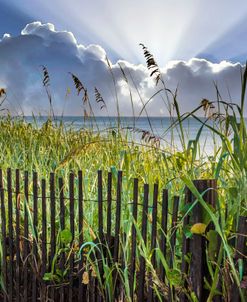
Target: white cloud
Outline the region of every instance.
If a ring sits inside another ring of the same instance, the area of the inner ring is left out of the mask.
[[[20,105],[25,114],[36,113],[46,114],[49,109],[49,104],[42,85],[42,74],[40,65],[45,65],[49,70],[51,81],[51,90],[56,114],[61,114],[64,107],[66,115],[80,115],[83,111],[81,98],[77,96],[69,72],[73,73],[79,77],[82,82],[88,89],[91,101],[96,115],[107,113],[100,110],[100,106],[94,101],[94,87],[96,86],[105,100],[110,114],[116,114],[116,102],[115,87],[117,91],[122,115],[131,115],[130,88],[135,106],[136,113],[140,112],[142,105],[158,90],[153,80],[149,76],[149,72],[145,65],[136,65],[126,61],[119,61],[112,64],[112,72],[114,76],[116,87],[114,86],[106,59],[105,49],[98,45],[79,45],[72,33],[65,31],[56,31],[54,25],[36,22],[26,25],[19,36],[15,37],[5,34],[0,43],[0,86],[7,87],[9,107],[13,112],[20,111]],[[161,71],[167,87],[174,89],[179,86],[178,100],[183,112],[191,110],[198,105],[202,98],[215,99],[216,94],[213,83],[217,82],[223,98],[229,101],[228,88],[234,101],[238,101],[240,97],[240,64],[223,61],[217,64],[203,59],[192,58],[188,61],[170,61]],[[167,114],[163,99],[158,95],[146,106],[150,115]],[[123,69],[128,80],[128,86],[125,80],[119,65],[120,64]],[[66,100],[65,96],[69,86],[72,92]]]

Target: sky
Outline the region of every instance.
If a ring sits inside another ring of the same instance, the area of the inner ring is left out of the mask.
[[[159,90],[147,69],[140,43],[145,44],[156,59],[167,87],[174,91],[178,86],[178,100],[183,112],[190,111],[198,105],[203,98],[215,101],[216,95],[214,83],[218,84],[223,100],[238,102],[240,97],[240,74],[247,58],[247,0],[228,1],[222,0],[134,0],[96,0],[92,1],[72,0],[68,1],[62,0],[0,0],[0,88],[6,88],[7,98],[4,104],[13,114],[44,114],[49,112],[49,104],[44,87],[42,87],[42,65],[46,66],[50,76],[50,90],[55,114],[82,115],[85,109],[80,95],[78,96],[74,88],[70,72],[76,75],[87,89],[96,115],[116,114],[116,99],[118,99],[121,115],[132,115],[130,92],[134,105],[135,115],[140,112],[143,105],[151,98],[147,106],[149,115],[168,115],[162,92],[152,97]],[[94,91],[95,86],[99,90],[108,108],[102,108],[95,100]],[[111,64],[111,74],[106,58],[106,54]],[[124,69],[125,76],[121,73]]]

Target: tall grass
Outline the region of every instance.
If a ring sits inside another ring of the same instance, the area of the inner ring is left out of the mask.
[[[229,238],[234,237],[237,231],[238,216],[247,216],[247,132],[244,116],[247,69],[242,75],[242,93],[240,105],[220,100],[214,101],[203,99],[193,111],[188,113],[181,113],[176,91],[168,89],[157,64],[150,52],[142,45],[148,66],[157,84],[161,84],[157,90],[157,94],[163,94],[167,108],[175,108],[175,116],[171,116],[171,126],[163,132],[178,131],[182,147],[178,150],[163,144],[157,146],[157,141],[163,139],[154,136],[153,132],[135,128],[135,116],[131,90],[130,95],[134,120],[134,126],[122,127],[119,109],[119,100],[116,91],[116,101],[118,116],[117,128],[102,130],[91,128],[76,130],[72,124],[69,128],[62,122],[54,121],[54,111],[41,128],[35,118],[33,123],[28,123],[24,118],[0,117],[0,165],[3,170],[9,167],[30,171],[37,171],[40,177],[48,177],[48,172],[55,171],[58,176],[67,176],[71,170],[75,171],[81,169],[84,176],[84,198],[89,201],[96,200],[97,170],[112,171],[115,184],[117,177],[117,170],[124,170],[123,184],[121,232],[126,234],[125,239],[120,242],[126,269],[124,270],[117,266],[113,268],[105,259],[103,263],[104,281],[99,272],[98,264],[90,255],[101,251],[98,244],[93,242],[97,234],[97,204],[93,202],[86,203],[84,212],[87,229],[85,236],[86,243],[77,249],[88,248],[87,259],[88,270],[92,268],[100,281],[101,288],[106,291],[109,301],[114,301],[114,273],[117,268],[123,282],[125,298],[131,302],[128,274],[128,263],[130,263],[131,229],[131,208],[129,204],[132,199],[132,179],[138,177],[141,183],[159,183],[160,187],[168,189],[171,194],[180,196],[181,201],[179,210],[181,221],[178,225],[178,236],[177,245],[181,245],[182,236],[185,231],[182,226],[184,207],[184,187],[188,186],[207,213],[210,221],[221,238],[221,248],[216,260],[208,262],[212,282],[207,285],[211,290],[207,301],[211,301],[216,293],[219,270],[233,278],[240,287],[242,278],[233,261],[234,253],[229,244]],[[160,280],[152,265],[151,259],[153,252],[150,247],[151,221],[148,225],[148,239],[145,245],[141,235],[141,223],[140,218],[135,223],[138,240],[137,256],[141,255],[146,259],[146,263],[154,283],[154,288],[160,301],[162,295],[168,291],[168,284],[175,285],[175,302],[177,291],[181,290],[180,266],[181,256],[176,254],[173,269],[169,268],[167,261],[158,246],[156,254],[158,262],[162,263],[167,273],[166,283]],[[219,187],[218,212],[213,211],[206,203],[193,184],[193,179],[206,179],[217,178]],[[215,142],[212,154],[205,155],[201,149],[201,136],[204,128],[209,129]],[[92,106],[88,99],[87,90],[76,76],[71,73],[78,94],[83,93],[83,103],[88,106],[87,112],[95,122]],[[201,125],[195,137],[188,141],[186,137],[185,121],[192,118],[196,119]],[[95,92],[96,101],[107,108],[107,100],[104,101],[96,87]],[[186,293],[190,301],[196,301],[195,294],[188,289]],[[47,69],[44,69],[44,85],[46,89],[49,81]],[[148,115],[146,107],[151,98],[147,100],[142,100],[143,107],[140,114],[144,111]],[[227,297],[227,277],[221,295]],[[133,133],[140,133],[142,139],[138,141],[133,140]],[[196,114],[204,109],[206,120]],[[166,235],[169,242],[172,232],[171,228]],[[242,302],[245,298],[243,291],[240,289]],[[113,73],[109,62],[109,68],[115,85]],[[172,209],[172,199],[169,199],[169,209]],[[171,146],[176,145],[172,135]],[[68,191],[68,183],[65,183],[65,192]],[[220,139],[220,145],[216,144],[216,138]],[[35,235],[33,231],[29,240]],[[122,68],[123,76],[127,77]],[[52,102],[49,97],[52,112]]]

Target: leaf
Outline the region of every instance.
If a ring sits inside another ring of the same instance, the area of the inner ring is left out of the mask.
[[[89,284],[89,276],[88,272],[85,271],[83,274],[82,279],[82,283],[86,285]]]
[[[211,231],[207,232],[207,235],[206,235],[209,242],[208,247],[208,252],[209,258],[214,261],[217,255],[218,245],[218,233],[214,230],[209,230]]]
[[[243,280],[244,266],[244,264],[243,259],[239,258],[238,261],[238,267],[240,279],[241,282]]]
[[[184,230],[184,234],[186,238],[186,239],[191,238],[192,238],[193,234],[191,231],[191,226],[188,225],[184,227],[183,232]]]
[[[236,198],[237,195],[238,197],[238,191],[237,187],[230,187],[228,190],[230,195],[232,198]]]
[[[182,281],[182,276],[180,271],[176,269],[171,269],[167,272],[167,276],[169,281],[172,285],[177,286],[181,285]]]
[[[191,228],[191,233],[200,235],[204,234],[206,229],[207,225],[203,223],[195,223]]]
[[[64,244],[69,244],[72,240],[72,236],[71,232],[67,229],[65,229],[61,231],[60,234],[61,243]]]
[[[208,212],[204,209],[202,209],[202,223],[206,224],[207,225],[211,222],[211,218]],[[208,206],[212,212],[213,214],[215,211],[215,209],[212,205],[208,204]]]
[[[46,281],[51,281],[53,278],[53,274],[51,273],[45,273],[43,277],[43,280]]]

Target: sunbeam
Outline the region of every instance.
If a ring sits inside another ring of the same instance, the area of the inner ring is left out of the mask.
[[[213,43],[218,40],[241,20],[247,13],[247,2],[243,0],[225,2],[221,0],[211,1],[201,0],[203,1],[192,0],[188,1],[170,0],[143,1],[139,0],[133,1],[129,0],[123,1],[102,0],[81,2],[80,0],[69,1],[61,0],[47,1],[35,0],[35,11],[33,1],[25,0],[25,10],[21,1],[12,1],[17,8],[24,11],[35,20],[40,20],[44,22],[51,22],[55,24],[57,29],[61,30],[65,29],[73,32],[81,44],[94,43],[102,45],[114,59],[123,58],[132,62],[137,63],[143,61],[142,53],[138,47],[139,42],[145,43],[154,52],[160,64],[164,66],[169,60],[180,59],[186,60],[203,52]]]

